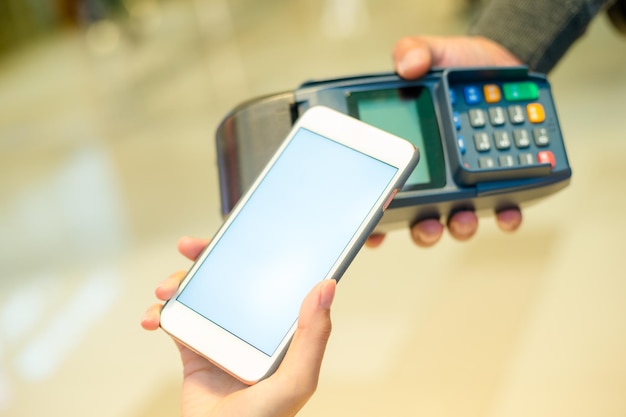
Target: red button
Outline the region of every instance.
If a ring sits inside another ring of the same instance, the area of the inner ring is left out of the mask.
[[[554,155],[551,151],[540,151],[537,156],[539,163],[548,163],[550,164],[552,169],[554,169],[556,164],[556,161]]]

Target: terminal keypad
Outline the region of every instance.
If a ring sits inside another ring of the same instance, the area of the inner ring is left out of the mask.
[[[551,140],[549,131],[546,127],[546,110],[540,100],[540,88],[532,81],[520,81],[495,84],[482,84],[478,82],[470,84],[454,86],[451,90],[451,100],[458,147],[463,163],[467,169],[476,170],[522,167],[549,163],[553,169],[556,162],[550,148]]]

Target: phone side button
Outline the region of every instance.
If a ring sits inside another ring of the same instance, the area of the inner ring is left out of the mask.
[[[385,203],[384,204],[382,209],[383,213],[387,208],[393,199],[396,195],[398,191],[398,189],[397,188],[392,191],[392,192]]]

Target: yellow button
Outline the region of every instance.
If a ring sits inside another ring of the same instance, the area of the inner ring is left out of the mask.
[[[501,93],[500,89],[497,85],[493,84],[486,84],[488,85],[484,85],[483,89],[485,100],[488,103],[496,103],[500,101],[501,99]]]
[[[544,109],[542,105],[538,103],[532,103],[527,105],[527,110],[528,118],[531,123],[542,123],[545,119],[545,113]]]

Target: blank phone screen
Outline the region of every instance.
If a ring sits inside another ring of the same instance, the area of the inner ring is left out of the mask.
[[[178,297],[178,301],[262,352],[271,356],[296,320],[302,300],[315,284],[325,278],[375,204],[394,177],[396,168],[301,127],[272,167],[212,249]]]

